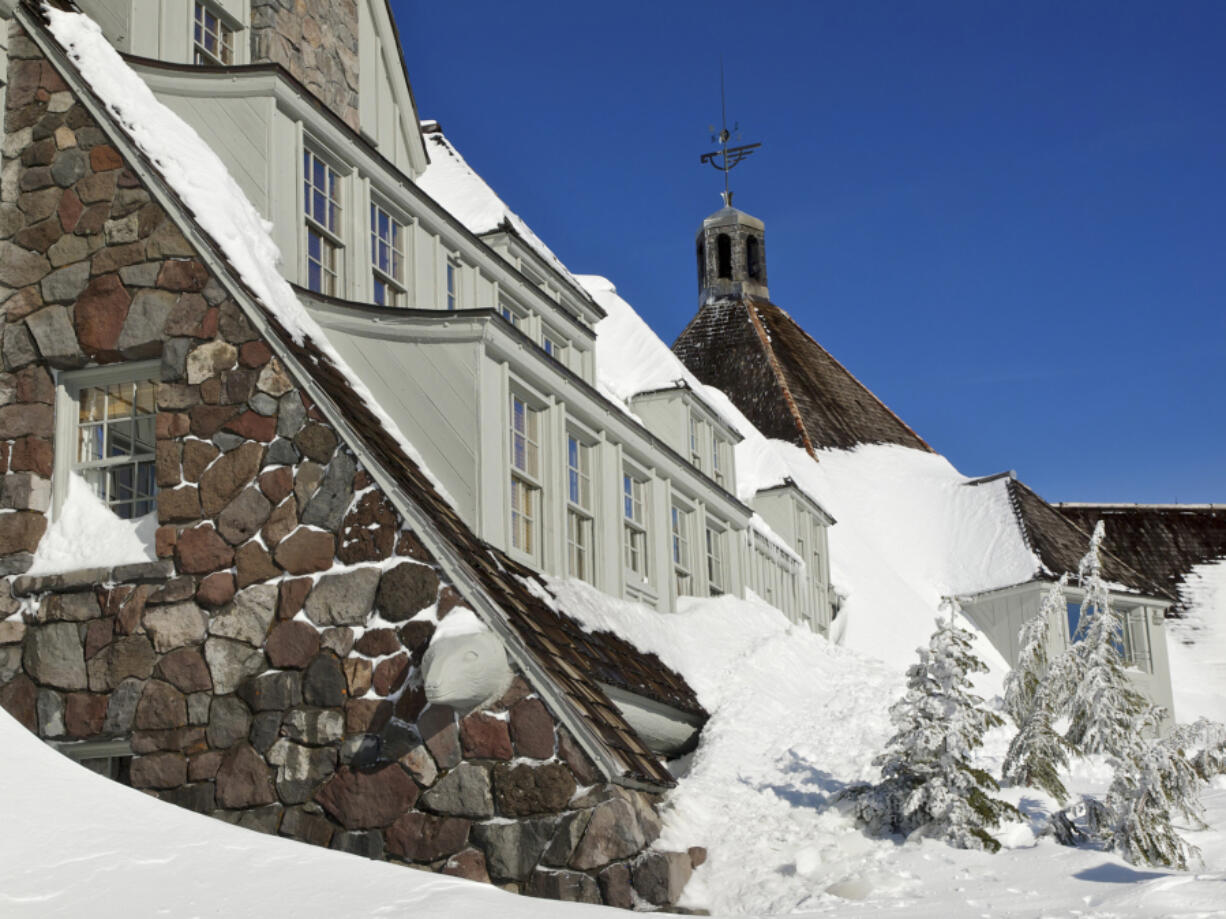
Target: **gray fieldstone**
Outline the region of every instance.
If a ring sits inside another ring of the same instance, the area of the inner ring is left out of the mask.
[[[328,653],[320,653],[306,669],[302,676],[303,696],[308,705],[323,707],[338,707],[344,705],[347,697],[347,680],[339,659]]]
[[[41,354],[47,362],[58,368],[70,368],[82,366],[86,363],[86,357],[80,348],[67,308],[59,305],[47,306],[26,318],[26,322]]]
[[[531,876],[528,883],[526,893],[530,896],[562,901],[602,904],[599,888],[595,879],[586,874],[570,871],[554,871],[536,870]]]
[[[273,711],[282,712],[287,709],[300,705],[302,701],[302,675],[296,671],[276,671],[264,673],[246,680],[238,688],[238,694],[254,712]]]
[[[332,531],[339,530],[353,495],[353,482],[357,464],[345,451],[337,452],[329,464],[319,487],[302,512],[301,523]]]
[[[650,851],[632,866],[632,883],[641,898],[651,904],[663,906],[676,903],[693,872],[689,853]]]
[[[316,746],[338,743],[344,735],[344,716],[341,711],[330,709],[296,709],[286,713],[282,725],[282,732],[290,739],[304,744]]]
[[[8,241],[0,241],[0,284],[14,288],[19,288],[38,283],[46,274],[50,267],[48,260],[43,256],[20,247]]]
[[[77,625],[68,621],[30,627],[24,647],[23,662],[25,671],[35,681],[43,685],[66,690],[82,690],[88,688],[88,683],[83,646]]]
[[[125,286],[132,287],[154,287],[161,266],[161,262],[146,262],[127,266],[120,269],[120,277]]]
[[[267,666],[266,659],[262,651],[243,642],[218,637],[208,638],[204,645],[205,655],[214,687],[214,691],[220,694],[233,693],[246,678],[262,672]]]
[[[8,323],[4,328],[3,342],[1,346],[4,366],[7,370],[16,369],[27,365],[37,359],[38,355],[33,338],[24,322],[18,323]],[[0,260],[4,253],[0,250]]]
[[[440,582],[433,568],[413,562],[404,562],[390,569],[384,574],[377,593],[376,604],[383,617],[393,622],[405,621],[436,602]]]
[[[552,867],[563,867],[568,864],[586,829],[591,816],[591,809],[586,809],[572,812],[563,816],[547,849],[542,858],[542,864]]]
[[[184,380],[186,355],[193,343],[191,339],[179,337],[166,340],[163,345],[161,368],[161,382],[178,382]]]
[[[78,149],[72,148],[58,153],[51,167],[51,176],[55,183],[62,187],[71,186],[84,176],[87,168],[87,158],[85,153]]]
[[[335,834],[330,845],[332,849],[377,860],[382,860],[384,856],[384,844],[382,832],[376,830],[363,832],[359,831],[342,831]]]
[[[73,235],[64,235],[48,248],[47,254],[53,267],[60,267],[81,261],[89,255],[89,244],[85,238]]]
[[[145,289],[137,292],[131,304],[116,346],[125,357],[132,358],[151,357],[159,353],[166,321],[175,303],[175,296],[166,291]]]
[[[143,617],[144,627],[152,639],[154,647],[159,653],[168,652],[176,648],[199,643],[205,639],[208,622],[208,614],[193,602],[187,601],[169,605],[148,608]]]
[[[214,696],[210,707],[206,737],[211,748],[218,749],[225,749],[237,742],[247,738],[251,725],[251,713],[245,704],[234,695]]]
[[[278,410],[278,417],[277,434],[284,438],[292,438],[301,430],[306,420],[306,410],[297,392],[291,392],[281,397],[277,402]]]
[[[187,696],[188,724],[196,726],[205,725],[209,722],[212,697],[211,692],[203,691],[193,693]]]
[[[62,694],[46,689],[39,689],[37,697],[37,713],[40,736],[53,738],[63,736],[66,730],[65,725],[65,702]]]
[[[266,394],[262,393],[257,393],[248,400],[248,404],[251,409],[259,414],[266,416],[271,416],[277,413],[278,402]]]
[[[337,763],[337,751],[331,747],[309,747],[295,743],[285,738],[280,738],[274,742],[267,754],[268,761],[277,767],[276,784],[280,799],[287,804],[306,803],[315,788],[336,771]]]
[[[47,303],[73,303],[89,283],[90,265],[85,261],[50,272],[42,281],[40,287],[43,298]],[[79,237],[63,237],[67,239],[79,239]]]
[[[246,443],[246,439],[240,435],[231,432],[219,431],[212,437],[212,441],[223,453],[227,453]]]
[[[22,648],[19,644],[0,647],[0,685],[8,683],[21,669]]]
[[[461,816],[479,819],[493,817],[494,807],[489,773],[486,768],[470,763],[461,763],[436,782],[420,799],[420,806],[436,813],[452,816]]]
[[[130,731],[134,719],[135,711],[144,687],[143,679],[131,678],[122,681],[110,695],[102,733],[109,734],[122,734]]]
[[[221,614],[214,617],[209,624],[208,629],[210,635],[242,641],[255,647],[263,646],[275,616],[278,591],[276,585],[262,585],[249,587],[237,593]]]
[[[306,616],[317,626],[348,625],[364,625],[373,608],[380,577],[379,569],[367,567],[342,574],[321,577],[308,596],[305,605]]]
[[[429,752],[423,744],[418,744],[399,758],[400,764],[424,787],[430,787],[437,779],[438,771],[435,763]]]
[[[261,754],[265,754],[278,737],[282,713],[278,710],[260,712],[254,715],[249,736],[251,743]]]
[[[265,465],[271,466],[276,465],[293,465],[299,461],[300,455],[290,440],[282,436],[274,440],[268,449],[265,459]]]
[[[500,880],[524,880],[537,864],[553,836],[554,820],[546,818],[502,823],[485,823],[472,825],[471,837],[485,851],[487,868],[491,876]]]
[[[597,805],[593,810],[585,832],[570,862],[571,866],[583,870],[589,870],[601,867],[613,861],[626,858],[640,851],[648,842],[637,818],[634,808],[625,799],[615,798]]]
[[[34,474],[27,473],[11,473],[3,477],[3,490],[0,496],[0,506],[13,509],[46,512],[50,507],[51,487],[50,480]]]
[[[254,536],[267,520],[272,510],[272,505],[257,487],[252,486],[244,490],[224,508],[218,518],[218,532],[231,544],[237,546]]]

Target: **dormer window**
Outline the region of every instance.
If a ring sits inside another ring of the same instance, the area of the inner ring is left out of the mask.
[[[386,306],[404,306],[405,289],[404,274],[404,226],[380,206],[371,203],[370,210],[371,238],[371,254],[373,277],[373,299],[376,304]]]
[[[340,287],[340,253],[343,247],[341,235],[341,176],[315,153],[307,148],[303,155],[303,183],[306,242],[306,264],[307,286],[311,291],[337,297]]]
[[[228,65],[234,63],[234,31],[211,6],[197,0],[194,11],[193,34],[193,63],[197,65]]]

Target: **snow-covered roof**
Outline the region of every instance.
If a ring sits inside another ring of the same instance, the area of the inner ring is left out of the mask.
[[[502,232],[512,233],[549,266],[579,295],[586,298],[587,292],[556,254],[539,238],[519,215],[510,209],[494,190],[464,159],[450,140],[443,133],[436,121],[422,121],[422,130],[430,157],[430,165],[417,180],[417,185],[451,213],[471,232],[479,236]]]

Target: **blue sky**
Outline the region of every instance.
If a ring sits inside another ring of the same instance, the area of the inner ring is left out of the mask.
[[[1226,3],[873,2],[431,3],[392,0],[421,116],[438,119],[464,156],[575,272],[604,274],[669,343],[697,309],[692,239],[702,218],[720,206],[721,177],[698,160],[719,117],[719,56],[725,57],[729,119],[763,149],[734,172],[735,204],[764,220],[771,297],[962,472],[976,476],[1011,468],[1048,500],[1226,502]]]

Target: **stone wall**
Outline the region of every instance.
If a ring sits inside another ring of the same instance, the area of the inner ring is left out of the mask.
[[[251,0],[251,63],[273,62],[283,66],[331,110],[355,130],[359,130],[359,25],[357,0],[316,0],[309,2],[286,0]]]
[[[415,535],[248,321],[33,44],[17,31],[12,42],[0,192],[0,475],[0,705],[41,737],[54,741],[128,740],[131,784],[160,798],[240,825],[321,845],[495,883],[535,895],[627,906],[674,903],[699,854],[650,851],[660,828],[654,797],[606,783],[521,673],[501,699],[466,717],[426,702],[419,667],[437,623],[465,604]],[[40,577],[23,575],[46,527],[54,453],[54,369],[159,357],[162,369],[157,391],[158,562]]]

